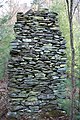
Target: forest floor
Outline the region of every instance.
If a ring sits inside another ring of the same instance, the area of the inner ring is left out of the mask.
[[[7,94],[8,93],[8,90],[7,89],[8,80],[4,79],[4,80],[0,80],[0,120],[12,120],[12,119],[9,119],[7,118],[7,112],[8,112],[8,102],[7,101],[8,101]],[[59,115],[59,116],[54,117],[47,114],[44,114],[42,115],[43,117],[38,119],[38,120],[69,120],[69,118],[67,117],[67,115]],[[30,120],[29,118],[27,118],[26,116],[23,116],[17,120]],[[32,119],[31,120],[32,120]]]
[[[7,108],[7,81],[5,80],[0,80],[0,120],[7,120],[7,116],[6,116],[8,111]]]

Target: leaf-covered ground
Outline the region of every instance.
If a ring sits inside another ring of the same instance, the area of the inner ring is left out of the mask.
[[[6,118],[7,116],[6,115],[8,110],[7,109],[7,81],[2,81],[1,79],[0,84],[0,120],[8,120]]]

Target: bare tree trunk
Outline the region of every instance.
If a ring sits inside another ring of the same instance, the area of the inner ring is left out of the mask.
[[[73,15],[72,17],[73,7],[73,0],[71,0],[70,3],[70,11],[69,20],[70,34],[70,38],[71,52],[71,57],[72,55],[71,59],[72,57],[71,64],[71,77],[72,85],[71,98],[71,109],[70,120],[74,120],[74,119],[75,109],[74,111],[75,107],[74,105],[75,97],[75,80],[74,76],[75,78],[74,72],[75,74],[74,70],[75,60],[75,53],[73,39],[73,20],[72,19]]]
[[[78,103],[79,113],[80,111],[80,58],[78,64],[79,64],[78,67],[79,73],[78,71],[79,77],[78,75],[79,83],[79,105]],[[78,8],[78,22],[80,26],[80,17],[79,12],[80,14],[80,9],[79,4],[77,10]],[[80,56],[80,50],[79,52],[80,48],[80,41],[79,41],[78,48],[78,53],[79,51],[78,56]],[[78,41],[79,39],[79,38],[78,36]]]
[[[75,109],[74,105],[75,97],[75,89],[76,91],[75,86],[75,73],[74,69],[75,63],[75,52],[73,40],[73,0],[70,0],[70,3],[69,0],[66,0],[68,11],[69,24],[70,34],[70,39],[71,53],[71,79],[72,85],[71,98],[71,105],[70,116],[70,120],[75,120],[74,115],[75,117],[75,110],[73,109]]]
[[[78,71],[79,69],[78,74],[79,86],[79,99],[78,110],[80,113],[80,58],[79,60],[79,64],[78,62],[79,66],[78,64]],[[78,52],[79,55],[78,56],[80,57],[80,50],[79,52],[80,48],[80,40],[79,43],[78,48],[79,54]],[[79,41],[79,38],[78,39]]]

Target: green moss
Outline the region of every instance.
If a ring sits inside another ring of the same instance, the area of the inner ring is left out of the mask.
[[[49,116],[53,117],[57,117],[64,116],[66,114],[59,110],[53,110],[48,112],[49,114]]]

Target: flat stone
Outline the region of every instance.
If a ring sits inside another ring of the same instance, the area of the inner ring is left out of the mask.
[[[8,112],[7,115],[9,119],[17,118],[17,112]]]
[[[30,39],[23,39],[23,42],[32,42],[32,40]]]
[[[36,96],[31,96],[29,97],[28,97],[27,101],[33,102],[32,101],[34,102],[35,101],[37,101],[37,100]]]
[[[27,56],[23,57],[23,59],[28,60],[32,60],[32,57],[25,57]]]

